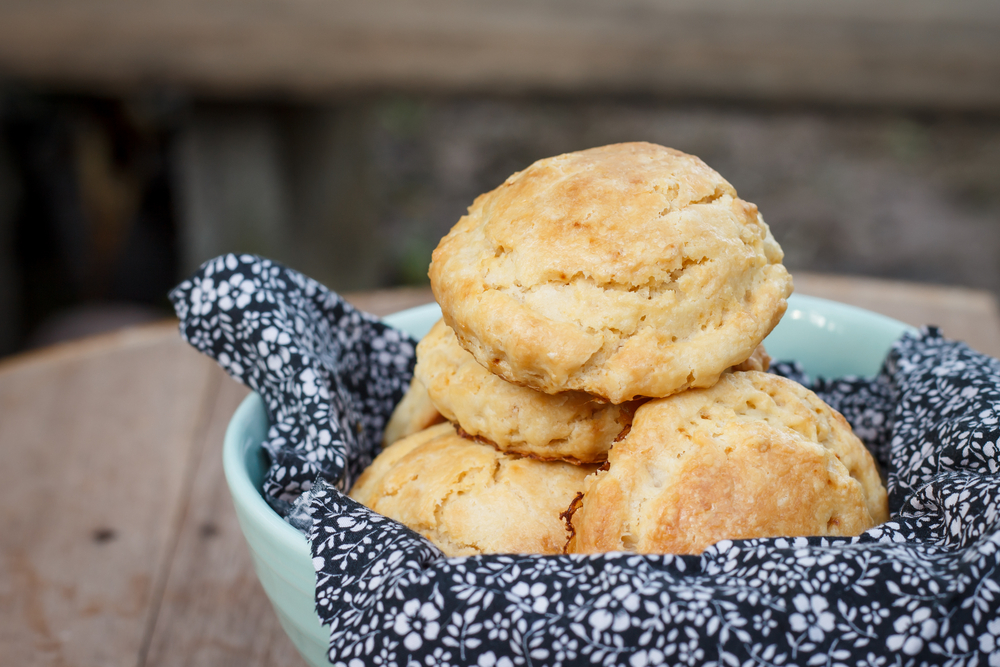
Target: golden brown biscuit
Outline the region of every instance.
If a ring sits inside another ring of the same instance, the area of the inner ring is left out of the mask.
[[[566,525],[560,515],[583,486],[583,479],[596,468],[508,455],[492,447],[458,435],[451,424],[444,423],[400,440],[385,449],[365,471],[351,490],[350,496],[373,510],[400,522],[429,539],[448,556],[462,556],[489,553],[525,553],[548,554],[561,553],[568,536]]]
[[[449,421],[456,423],[468,434],[488,439],[501,450],[546,459],[571,459],[578,462],[604,461],[613,441],[629,425],[638,401],[615,406],[583,392],[566,392],[551,395],[510,383],[485,369],[458,342],[453,330],[442,321],[438,322],[418,345],[415,376],[426,389],[432,402]]]
[[[841,416],[803,386],[778,376],[753,371],[724,374],[717,385],[646,403],[637,410],[630,433],[610,451],[608,469],[588,478],[582,501],[570,520],[575,533],[568,550],[581,553],[625,550],[643,553],[697,554],[719,540],[777,536],[856,535],[888,518],[887,497],[872,457]]]
[[[545,159],[510,177],[496,190],[480,196],[434,251],[429,274],[436,299],[463,346],[484,366],[508,380],[549,393],[580,389],[619,404],[639,396],[663,397],[691,387],[712,386],[724,370],[747,359],[782,316],[793,283],[781,263],[782,252],[754,205],[738,199],[732,186],[695,156],[647,143],[613,145]]]
[[[400,439],[428,428],[445,420],[431,400],[426,388],[415,376],[411,381],[409,388],[395,408],[384,430],[383,447],[387,446]]]
[[[754,351],[748,359],[730,368],[731,371],[760,371],[765,372],[769,370],[771,361],[771,357],[767,353],[763,344],[760,344]]]

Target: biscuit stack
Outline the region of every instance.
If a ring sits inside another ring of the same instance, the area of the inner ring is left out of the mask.
[[[718,540],[781,535],[854,535],[887,518],[886,495],[873,460],[842,417],[801,385],[767,373],[767,359],[759,345],[783,315],[792,286],[780,249],[754,205],[740,200],[731,185],[697,158],[655,144],[618,144],[541,160],[478,199],[434,251],[429,278],[444,317],[418,346],[414,382],[386,430],[386,450],[361,477],[350,495],[427,536],[449,556],[504,552],[537,553],[632,551],[640,553],[698,553]]]

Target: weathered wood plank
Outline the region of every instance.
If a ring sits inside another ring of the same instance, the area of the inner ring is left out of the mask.
[[[298,667],[304,663],[283,631],[255,575],[247,546],[243,540],[223,473],[221,452],[224,433],[231,416],[249,390],[224,375],[220,368],[220,391],[211,399],[212,411],[208,427],[196,445],[201,452],[176,550],[144,664],[150,667],[182,666],[186,667],[231,665],[251,667],[278,666]]]
[[[133,2],[126,0],[8,0],[0,6],[0,71],[13,76],[119,90],[154,84],[172,85],[215,94],[287,93],[316,96],[348,91],[405,90],[494,93],[499,92],[647,93],[745,99],[904,104],[956,108],[996,108],[1000,103],[1000,5],[989,0],[842,2],[770,0],[752,3],[724,0],[659,2],[655,0],[513,1],[453,0],[352,2],[348,0],[188,0]]]
[[[143,639],[144,628],[156,604],[157,574],[165,568],[186,488],[191,442],[208,420],[203,397],[215,384],[212,361],[188,351],[173,327],[160,326],[61,348],[7,363],[0,372],[0,441],[5,462],[0,468],[0,663],[14,665],[135,665]]]

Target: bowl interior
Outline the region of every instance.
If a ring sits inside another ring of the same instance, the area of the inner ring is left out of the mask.
[[[260,444],[267,434],[268,424],[263,402],[259,395],[251,393],[234,414],[226,433],[223,451],[224,468],[242,530],[249,545],[257,573],[285,629],[307,662],[315,666],[326,665],[327,634],[314,611],[314,574],[308,544],[304,537],[270,508],[260,494],[267,463]],[[913,327],[871,312],[819,298],[793,295],[783,320],[763,343],[774,360],[794,360],[800,362],[811,376],[875,375],[892,343]],[[438,304],[428,304],[386,317],[385,321],[421,338],[441,316]]]

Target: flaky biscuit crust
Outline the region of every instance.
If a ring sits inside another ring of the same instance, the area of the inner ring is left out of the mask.
[[[426,388],[417,377],[413,377],[407,391],[394,409],[384,430],[383,441],[383,447],[387,446],[404,437],[411,435],[428,428],[445,420],[431,400]]]
[[[784,313],[793,283],[781,263],[782,253],[754,205],[738,199],[732,186],[696,157],[653,144],[637,143],[608,146],[540,160],[478,199],[434,251],[430,272],[431,284],[445,319],[481,365],[511,381],[549,393],[571,390],[590,392],[618,404],[639,396],[663,397],[691,387],[712,386],[724,370],[747,359]]]
[[[562,462],[546,462],[504,454],[493,447],[458,435],[451,423],[443,423],[398,441],[384,450],[364,472],[350,492],[351,497],[375,511],[406,525],[435,544],[449,557],[493,553],[560,554],[568,537],[567,527],[560,515],[582,488],[584,478],[594,470],[594,466],[577,466]]]
[[[490,440],[501,450],[546,459],[570,459],[577,462],[603,462],[614,440],[629,424],[638,402],[614,405],[588,394],[573,391],[556,394],[547,394],[509,382],[485,369],[459,343],[452,329],[441,319],[418,345],[415,378],[425,387],[431,401],[448,420],[457,424],[467,433]]]
[[[587,553],[624,550],[645,553],[697,554],[719,540],[777,536],[856,535],[888,519],[887,496],[872,457],[841,416],[803,386],[778,376],[753,371],[728,373],[713,388],[696,390],[646,403],[637,410],[630,433],[610,451],[608,468],[587,479],[582,503],[571,519],[575,534],[567,549],[572,552]]]

